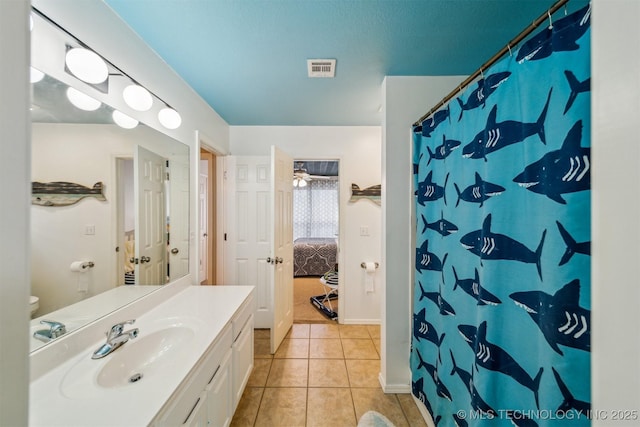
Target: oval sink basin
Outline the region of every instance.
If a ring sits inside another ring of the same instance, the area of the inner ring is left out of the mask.
[[[185,326],[172,326],[145,335],[141,330],[139,337],[130,340],[111,354],[100,360],[91,359],[91,353],[84,355],[64,376],[60,385],[60,390],[65,397],[75,399],[85,399],[99,396],[109,390],[116,390],[121,387],[130,386],[137,382],[143,382],[149,378],[161,379],[164,372],[171,369],[172,364],[179,364],[185,353],[190,351],[189,343],[195,338],[195,330]]]
[[[106,356],[108,361],[99,372],[96,380],[99,386],[109,388],[126,386],[158,373],[162,376],[162,370],[168,367],[174,360],[174,353],[179,352],[187,342],[191,340],[195,334],[192,329],[185,327],[173,327],[154,332],[146,336],[132,339],[110,355]]]

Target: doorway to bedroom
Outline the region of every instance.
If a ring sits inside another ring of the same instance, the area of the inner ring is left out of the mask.
[[[338,295],[337,282],[339,239],[339,160],[298,159],[294,160],[293,189],[294,295],[294,323],[337,323],[338,313]]]

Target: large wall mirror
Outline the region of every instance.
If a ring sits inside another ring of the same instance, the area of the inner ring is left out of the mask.
[[[32,318],[31,333],[51,327],[42,320],[61,322],[69,333],[187,274],[189,265],[189,146],[143,124],[121,127],[114,120],[114,108],[106,103],[117,84],[95,89],[74,77],[58,59],[53,60],[54,45],[62,46],[61,55],[79,41],[34,11],[32,34],[32,87],[32,172],[33,190],[31,214],[31,295],[38,299]],[[91,96],[98,105],[84,108],[72,98],[78,93]],[[47,336],[31,338],[31,351],[48,343]],[[120,71],[110,69],[109,73],[123,77]]]

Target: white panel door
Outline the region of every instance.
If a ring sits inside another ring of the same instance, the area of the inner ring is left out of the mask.
[[[208,251],[208,204],[209,178],[207,173],[200,172],[198,185],[199,193],[199,268],[198,281],[201,283],[208,283],[209,278],[207,277],[208,267],[208,260],[209,256]],[[206,161],[201,160],[201,165],[206,163]],[[201,167],[202,170],[207,170],[206,167]],[[211,283],[213,283],[213,278],[211,278]]]
[[[170,279],[174,280],[189,273],[189,241],[190,237],[189,228],[189,173],[190,171],[188,162],[182,162],[178,160],[172,160],[169,164],[170,169],[169,178],[170,189],[169,238],[170,247],[169,254],[169,267]]]
[[[272,192],[271,204],[272,214],[272,240],[273,248],[272,257],[274,269],[272,275],[274,308],[273,313],[273,325],[270,336],[271,354],[275,353],[280,344],[293,324],[293,229],[292,216],[293,202],[292,195],[293,159],[288,155],[273,145],[271,151],[271,170]]]
[[[266,262],[271,252],[270,173],[270,158],[265,156],[227,156],[225,172],[226,218],[225,232],[226,236],[225,253],[224,283],[230,285],[256,285],[256,301],[255,328],[271,328],[273,323],[272,282],[272,266]]]
[[[137,145],[134,155],[134,167],[135,205],[135,255],[138,260],[136,267],[136,285],[158,285],[166,283],[167,278],[165,200],[165,168],[166,160],[162,157]]]

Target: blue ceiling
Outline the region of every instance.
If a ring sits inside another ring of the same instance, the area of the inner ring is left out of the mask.
[[[556,2],[552,0],[105,0],[108,5],[214,109],[231,125],[338,125],[381,125],[382,85],[384,76],[422,76],[469,75]],[[307,78],[306,59],[333,58],[337,60],[335,79]],[[577,9],[587,1],[577,0],[568,3],[568,13]],[[425,104],[425,113],[433,106]]]

